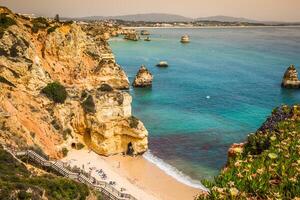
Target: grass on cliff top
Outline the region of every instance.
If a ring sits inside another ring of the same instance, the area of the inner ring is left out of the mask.
[[[58,82],[52,82],[54,83],[50,83],[44,88],[43,88],[41,92],[47,96],[50,99],[57,103],[64,103],[67,97],[67,92],[64,86],[62,85]]]
[[[50,200],[75,200],[73,199],[81,200],[85,200],[90,192],[87,186],[69,179],[51,175],[36,176],[31,173],[25,166],[14,159],[10,154],[5,151],[0,147],[0,200],[25,199],[42,199],[43,194],[45,191],[45,196]]]
[[[208,196],[200,196],[198,199],[257,199],[285,199],[287,200],[300,198],[300,106],[294,107],[283,106],[275,110],[272,115],[255,134],[249,136],[247,142],[243,148],[237,148],[235,156],[228,159],[227,165],[216,178],[214,182],[202,181],[211,191]]]

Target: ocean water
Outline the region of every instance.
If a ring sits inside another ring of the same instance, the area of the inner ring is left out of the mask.
[[[111,39],[110,44],[118,62],[125,70],[131,82],[142,63],[153,73],[154,79],[152,88],[142,89],[131,88],[130,92],[133,97],[133,114],[142,120],[149,132],[149,145],[150,151],[144,156],[181,181],[194,186],[200,180],[204,178],[209,179],[216,175],[226,162],[228,147],[233,143],[244,141],[249,133],[253,132],[262,124],[273,108],[282,104],[292,104],[300,102],[300,90],[287,90],[280,87],[282,77],[287,67],[293,63],[300,72],[300,28],[284,27],[267,27],[263,28],[226,28],[180,29],[149,29],[152,41],[148,42],[142,40],[138,42],[126,41],[120,37]],[[179,41],[183,34],[189,34],[191,38],[191,43],[182,45]],[[166,60],[169,64],[169,68],[159,68],[155,66],[160,60]]]

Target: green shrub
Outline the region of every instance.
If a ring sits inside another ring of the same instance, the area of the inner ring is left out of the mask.
[[[62,153],[65,158],[68,154],[68,149],[64,147],[63,149],[62,147]]]
[[[55,31],[58,27],[59,26],[55,26],[51,27],[47,29],[47,33],[49,34]]]
[[[48,26],[49,28],[49,24],[47,19],[42,17],[39,17],[32,20],[32,28],[31,28],[33,33],[37,33],[40,29],[46,29]]]
[[[7,17],[7,13],[1,13],[0,16],[0,28],[3,28],[4,30],[13,25],[16,25],[16,21],[12,18],[8,16]]]
[[[76,149],[79,150],[85,147],[85,145],[79,142],[79,143],[76,144]]]
[[[110,92],[114,90],[113,89],[110,85],[106,84],[101,84],[101,85],[98,89],[98,90],[106,92]]]
[[[137,128],[139,123],[139,122],[138,118],[137,118],[133,116],[129,117],[129,124],[131,128]]]
[[[67,92],[64,86],[62,85],[58,82],[52,82],[54,83],[49,83],[46,87],[42,89],[42,93],[44,94],[50,99],[57,103],[64,103],[67,97]]]
[[[66,140],[67,140],[68,136],[71,136],[72,137],[71,131],[72,132],[70,128],[68,128],[64,130],[63,133],[63,139]]]
[[[94,107],[96,107],[92,96],[91,95],[87,95],[89,96],[84,100],[82,104],[83,108],[86,113],[94,113],[96,112],[96,108]]]

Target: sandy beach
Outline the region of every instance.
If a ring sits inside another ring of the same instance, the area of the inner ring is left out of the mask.
[[[102,169],[107,176],[107,181],[115,181],[117,189],[125,188],[125,192],[130,193],[138,199],[145,200],[192,200],[201,190],[191,187],[179,182],[175,179],[141,156],[135,157],[127,157],[118,155],[109,157],[104,157],[86,149],[82,150],[73,150],[69,152],[67,157],[66,157],[61,161],[67,162],[72,166],[76,165],[82,168],[84,165],[84,169],[88,172],[90,168]],[[91,174],[97,179],[101,181],[101,178],[94,169]]]

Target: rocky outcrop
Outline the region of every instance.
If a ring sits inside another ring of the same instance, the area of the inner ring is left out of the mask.
[[[95,112],[85,112],[85,122],[87,132],[83,132],[86,142],[89,143],[93,150],[102,155],[110,155],[118,153],[127,153],[131,149],[133,154],[139,154],[145,152],[147,149],[147,139],[148,133],[141,121],[131,115],[131,105],[132,97],[126,92],[116,91],[114,90],[109,92],[103,91],[99,90],[91,91],[87,94],[93,98],[95,108]]]
[[[283,78],[281,86],[284,88],[300,88],[300,82],[298,78],[298,73],[294,65],[292,65],[288,67],[283,77]]]
[[[114,26],[103,25],[98,31],[93,29],[95,25],[91,26],[72,23],[62,23],[42,18],[32,19],[15,14],[5,8],[1,7],[0,12],[9,18],[3,21],[15,22],[5,26],[1,23],[0,53],[0,141],[18,148],[33,146],[37,146],[52,157],[61,157],[63,148],[70,148],[73,143],[88,141],[92,148],[101,155],[110,155],[118,153],[126,153],[129,147],[131,153],[138,154],[147,150],[147,131],[141,122],[131,115],[131,96],[126,92],[121,90],[130,88],[128,78],[123,70],[116,62],[109,46],[103,34],[119,30]],[[58,82],[66,88],[67,96],[63,103],[56,103],[49,99],[41,92],[44,87],[53,82]],[[95,33],[101,33],[97,37]]]
[[[135,87],[150,87],[152,86],[153,76],[149,70],[143,65],[142,65],[136,75],[134,80],[133,85]]]
[[[135,32],[129,32],[125,34],[124,39],[134,41],[138,41],[140,38],[139,34]]]

